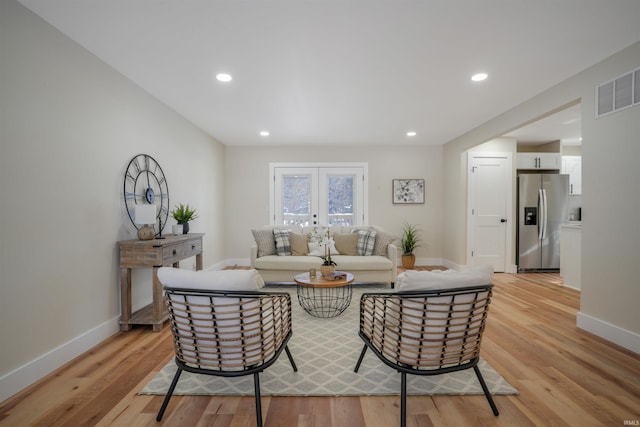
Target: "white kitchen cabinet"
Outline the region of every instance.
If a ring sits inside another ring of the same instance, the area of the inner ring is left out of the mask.
[[[570,195],[578,195],[582,194],[582,179],[581,175],[582,163],[582,156],[562,156],[562,166],[561,173],[565,174],[569,174],[570,178]]]
[[[563,279],[563,285],[574,289],[581,290],[581,225],[566,224],[561,226],[560,257],[560,274]]]
[[[516,165],[517,163],[517,169],[526,170],[531,170],[535,169],[540,170],[560,170],[561,166],[561,153],[547,153],[525,152],[519,152],[517,155]]]

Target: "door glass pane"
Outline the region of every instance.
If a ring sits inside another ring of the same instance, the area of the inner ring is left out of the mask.
[[[345,226],[354,225],[354,176],[350,176],[328,175],[327,179],[328,201],[327,199],[328,211],[328,225],[332,225]]]
[[[328,226],[333,225],[341,226],[360,225],[366,223],[367,217],[366,213],[365,168],[361,166],[348,166],[333,165],[325,167],[311,166],[306,167],[302,164],[292,164],[285,166],[273,167],[270,192],[273,195],[270,214],[275,224],[292,225],[297,224],[305,226],[310,225]]]
[[[311,176],[303,176],[285,175],[282,180],[282,212],[283,224],[288,225],[294,224],[309,225],[311,213]]]

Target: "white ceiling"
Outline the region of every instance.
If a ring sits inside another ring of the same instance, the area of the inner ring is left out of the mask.
[[[516,137],[519,145],[538,145],[559,140],[562,145],[581,145],[581,105],[578,104],[536,121],[523,127],[508,133],[504,136]]]
[[[640,0],[198,0],[18,0],[134,82],[226,145],[409,144],[438,145],[453,139],[561,81],[640,40]],[[233,81],[223,85],[213,78],[220,71],[231,73]],[[471,74],[486,71],[490,77],[483,83],[470,82]],[[412,139],[404,134],[411,129],[418,133]],[[260,130],[269,130],[270,137],[259,137]]]

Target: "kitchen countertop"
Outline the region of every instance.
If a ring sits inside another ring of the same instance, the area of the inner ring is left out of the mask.
[[[564,224],[561,225],[561,228],[574,229],[581,229],[582,225],[582,223],[578,221],[574,221]]]

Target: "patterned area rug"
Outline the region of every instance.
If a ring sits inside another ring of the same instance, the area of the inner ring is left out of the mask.
[[[294,373],[284,351],[276,363],[259,375],[262,395],[283,396],[342,396],[365,395],[398,395],[400,391],[400,374],[382,363],[370,350],[366,353],[358,373],[353,371],[364,343],[358,336],[359,297],[363,292],[388,291],[390,287],[381,285],[355,285],[352,302],[348,309],[338,317],[328,319],[311,317],[301,308],[297,300],[295,286],[267,286],[266,291],[289,291],[292,296],[293,324],[293,335],[289,342],[289,347],[299,370]],[[408,375],[407,393],[414,395],[447,395],[482,394],[482,389],[472,369],[454,373],[429,377]],[[253,376],[225,378],[183,372],[174,393],[176,395],[253,395]],[[485,361],[481,359],[479,367],[492,394],[518,394],[517,390],[507,382]],[[165,394],[175,373],[176,367],[172,359],[138,394]]]

